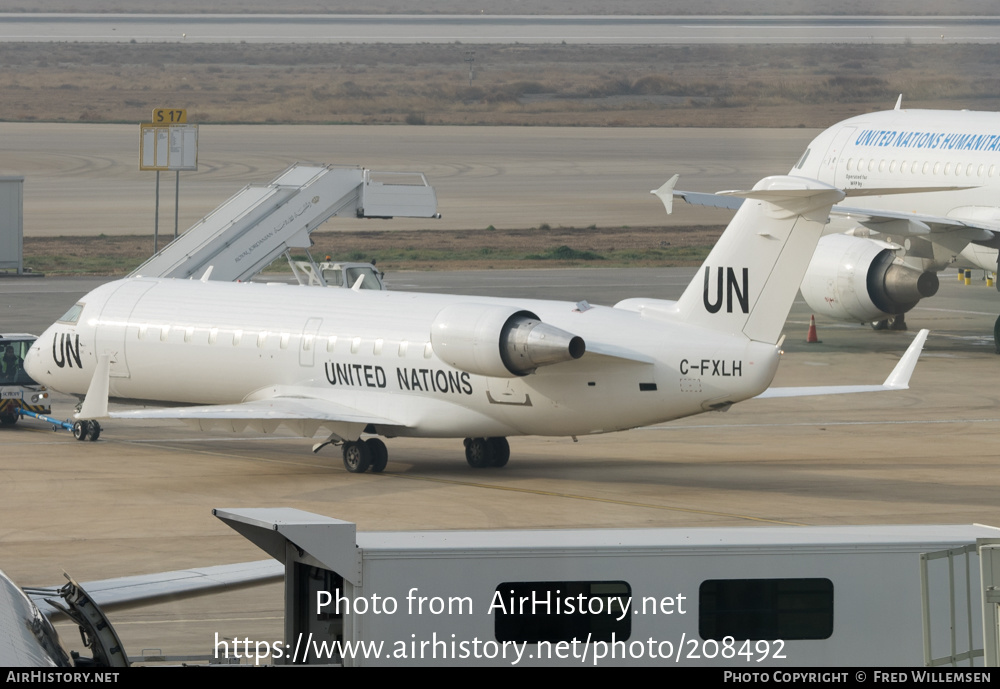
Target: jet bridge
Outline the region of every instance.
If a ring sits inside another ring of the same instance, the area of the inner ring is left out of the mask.
[[[375,172],[362,168],[340,168],[324,165],[294,164],[267,185],[251,184],[236,194],[132,272],[132,276],[185,278],[200,277],[211,267],[208,279],[223,281],[248,280],[290,249],[311,246],[310,233],[331,217],[348,214],[358,218],[438,217],[435,192],[422,173]]]

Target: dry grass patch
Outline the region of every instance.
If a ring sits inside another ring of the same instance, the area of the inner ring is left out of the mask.
[[[188,108],[189,120],[202,123],[313,123],[598,126],[826,126],[843,117],[890,107],[900,92],[910,107],[996,109],[1000,104],[999,51],[960,45],[675,46],[475,45],[477,74],[469,85],[465,45],[306,45],[36,44],[0,44],[0,86],[8,97],[0,100],[0,119],[10,121],[144,122],[153,107],[172,102]]]

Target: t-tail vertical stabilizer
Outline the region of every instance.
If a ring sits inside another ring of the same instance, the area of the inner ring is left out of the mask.
[[[773,344],[777,342],[794,299],[833,205],[845,197],[841,190],[816,180],[789,176],[772,176],[759,181],[750,192],[723,192],[746,198],[734,218],[677,304],[680,319],[690,324],[734,334],[741,331],[752,340]]]

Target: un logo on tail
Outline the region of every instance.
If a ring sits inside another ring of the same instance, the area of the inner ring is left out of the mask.
[[[748,268],[742,268],[742,284],[739,283],[735,270],[730,267],[725,268],[720,267],[716,269],[717,275],[714,301],[710,300],[711,267],[705,265],[704,272],[704,279],[703,302],[707,311],[714,314],[720,311],[723,303],[723,285],[725,281],[725,300],[727,313],[732,313],[734,305],[734,295],[740,311],[745,314],[749,313],[748,298]]]

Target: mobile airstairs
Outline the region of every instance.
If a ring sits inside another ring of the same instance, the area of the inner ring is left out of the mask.
[[[438,217],[435,192],[422,174],[374,172],[363,168],[348,168],[310,164],[294,164],[267,185],[252,184],[245,187],[132,272],[130,276],[187,278],[192,277],[222,281],[246,281],[291,249],[307,249],[311,244],[309,234],[331,217],[347,215],[360,218]]]

